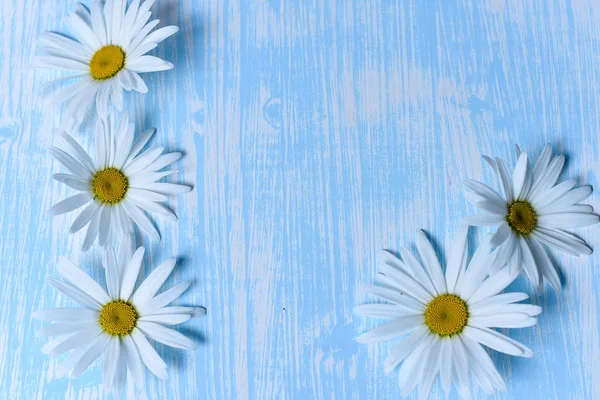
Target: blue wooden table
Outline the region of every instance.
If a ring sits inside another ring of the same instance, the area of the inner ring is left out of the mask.
[[[152,244],[146,236],[138,241],[148,247],[145,271],[174,254],[180,261],[168,284],[194,280],[180,303],[206,306],[208,315],[183,325],[182,330],[200,342],[197,352],[189,353],[157,346],[171,368],[168,382],[149,379],[147,387],[150,399],[398,399],[397,374],[383,375],[383,360],[395,342],[360,346],[353,337],[380,322],[354,316],[351,308],[368,300],[359,287],[374,280],[378,250],[414,244],[416,229],[423,228],[434,238],[442,258],[462,217],[473,211],[463,198],[463,178],[496,181],[480,159],[480,153],[504,157],[513,165],[515,143],[536,157],[546,142],[568,157],[564,175],[598,187],[600,140],[600,5],[596,0],[456,1],[260,0],[159,0],[152,10],[162,25],[179,24],[181,32],[163,43],[154,53],[176,64],[171,72],[144,75],[151,93],[126,96],[126,106],[140,130],[153,126],[159,129],[153,143],[186,153],[177,178],[194,186],[194,191],[171,202],[180,222],[158,222],[164,241]],[[37,88],[58,73],[29,69],[38,36],[46,30],[66,31],[61,19],[74,9],[75,1],[0,0],[0,400],[98,399],[106,397],[98,362],[77,379],[54,379],[59,359],[40,354],[43,341],[33,334],[43,324],[30,318],[35,309],[72,304],[43,282],[47,276],[58,276],[54,263],[64,254],[101,278],[99,248],[79,254],[83,236],[66,234],[74,215],[47,218],[45,209],[72,192],[50,178],[60,168],[45,149],[55,141],[56,111],[42,108]],[[557,295],[548,287],[538,295],[522,278],[512,286],[532,294],[532,301],[545,308],[536,327],[509,333],[535,351],[532,360],[493,355],[509,389],[497,399],[600,399],[599,268],[598,255],[579,259],[553,252],[564,281],[564,290]],[[578,230],[592,247],[600,248],[600,231],[595,227]],[[444,398],[437,383],[431,398]],[[133,398],[133,384],[129,382],[126,397]],[[76,136],[86,143],[90,133]],[[475,230],[475,242],[484,230]]]

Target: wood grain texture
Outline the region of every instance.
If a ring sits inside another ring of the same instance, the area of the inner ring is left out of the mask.
[[[158,0],[152,10],[162,25],[178,24],[182,32],[164,42],[155,53],[175,63],[175,71],[144,75],[150,94],[126,96],[128,109],[140,130],[154,125],[159,131],[153,142],[185,153],[178,178],[195,186],[194,192],[171,201],[180,218],[178,223],[158,222],[164,241],[150,245],[146,237],[139,240],[149,248],[146,270],[174,254],[181,258],[169,285],[192,278],[193,284],[180,303],[206,306],[209,314],[181,327],[201,343],[196,352],[188,353],[157,346],[171,368],[169,381],[147,380],[148,397],[155,399],[398,399],[397,374],[383,375],[383,359],[395,343],[363,346],[353,338],[379,322],[352,316],[353,306],[368,301],[358,288],[374,280],[378,250],[414,244],[416,229],[423,228],[432,236],[442,257],[462,217],[473,211],[464,200],[461,181],[467,178],[495,181],[480,159],[480,153],[504,157],[514,163],[514,143],[537,155],[547,141],[568,157],[564,175],[598,187],[600,140],[600,10],[596,0],[452,1],[266,0]],[[50,177],[60,169],[45,149],[54,141],[55,111],[43,110],[36,89],[57,73],[29,69],[38,36],[46,30],[66,31],[61,19],[74,8],[75,0],[29,1],[0,0],[0,361],[0,399],[104,399],[99,362],[77,379],[54,379],[59,359],[46,357],[38,351],[43,342],[33,334],[42,324],[30,318],[35,309],[70,304],[44,283],[45,277],[57,275],[54,264],[61,254],[73,259],[99,278],[99,249],[79,254],[82,237],[66,235],[73,215],[48,219],[44,210],[70,192]],[[579,259],[553,252],[564,279],[564,292],[535,294],[522,278],[512,287],[532,293],[532,301],[545,308],[536,328],[510,332],[510,336],[531,346],[536,356],[530,360],[493,354],[509,390],[494,399],[600,399],[599,264],[597,255]],[[600,246],[598,227],[578,231],[594,247]],[[431,398],[444,398],[437,383]],[[126,398],[135,398],[129,381]],[[88,143],[90,137],[80,133],[78,139]]]

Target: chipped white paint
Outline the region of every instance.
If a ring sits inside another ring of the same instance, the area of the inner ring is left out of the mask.
[[[181,303],[207,306],[208,315],[181,327],[202,342],[195,354],[158,347],[172,369],[169,381],[147,380],[150,399],[398,399],[397,375],[383,376],[382,361],[394,343],[360,346],[352,338],[377,322],[353,317],[351,307],[366,300],[358,287],[373,280],[377,250],[413,243],[416,228],[425,228],[443,249],[468,211],[460,182],[467,177],[495,181],[479,159],[480,152],[512,159],[514,143],[537,154],[546,142],[568,155],[565,175],[598,187],[600,136],[600,11],[596,0],[466,1],[411,1],[305,0],[159,0],[152,9],[163,24],[179,24],[181,32],[158,47],[158,55],[175,63],[175,71],[147,76],[150,95],[128,95],[128,108],[140,128],[158,127],[154,142],[186,153],[178,179],[194,185],[195,191],[172,202],[180,217],[178,224],[159,222],[164,242],[150,245],[149,266],[176,254],[182,257],[170,284],[190,278],[195,282]],[[69,192],[50,178],[59,168],[44,149],[53,142],[54,112],[42,110],[35,88],[56,74],[27,68],[40,32],[65,29],[60,20],[74,7],[75,1],[0,0],[0,315],[0,399],[104,399],[98,362],[78,379],[54,379],[59,360],[40,355],[41,340],[33,336],[40,323],[30,319],[32,310],[69,303],[44,284],[45,276],[56,276],[54,262],[64,253],[99,277],[98,249],[79,255],[80,237],[65,234],[73,215],[48,219],[43,211]],[[600,344],[598,326],[600,275],[597,255],[581,259],[555,254],[566,284],[559,297],[548,290],[532,299],[546,309],[537,327],[510,334],[532,347],[537,356],[528,360],[493,355],[510,390],[500,399],[600,399]],[[598,226],[579,231],[594,248],[599,246]],[[523,279],[514,286],[532,292]],[[443,396],[437,384],[431,397]],[[134,396],[131,382],[126,395]]]

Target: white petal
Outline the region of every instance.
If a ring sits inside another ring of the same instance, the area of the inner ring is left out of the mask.
[[[119,299],[119,293],[121,285],[120,282],[120,273],[115,253],[113,247],[109,245],[105,247],[103,254],[106,280],[108,291],[109,296],[113,299]]]
[[[170,258],[154,269],[150,274],[141,284],[132,296],[132,302],[136,305],[142,307],[153,297],[164,283],[174,269],[176,262],[176,258]]]
[[[74,333],[77,331],[79,331],[90,324],[89,320],[88,322],[79,322],[61,323],[57,323],[46,325],[39,329],[35,334],[36,336],[41,338],[57,336],[65,335]]]
[[[203,307],[196,307],[174,306],[166,307],[155,311],[152,315],[156,316],[157,315],[177,314],[188,313],[194,317],[198,317],[206,315],[206,309]]]
[[[127,64],[127,68],[132,71],[138,73],[163,71],[172,69],[175,66],[171,63],[154,56],[143,55],[145,56],[141,56],[132,62]]]
[[[142,171],[160,156],[164,150],[163,146],[149,149],[135,158],[132,162],[125,166],[124,173],[128,176],[133,176],[138,173]]]
[[[139,329],[134,328],[131,334],[131,336],[137,347],[142,360],[149,370],[160,379],[165,380],[169,377],[168,376],[166,371],[167,367],[164,362]]]
[[[114,337],[109,342],[107,346],[106,352],[104,354],[103,379],[103,386],[109,390],[113,387],[117,371],[118,363],[120,359],[120,354],[121,346],[119,337]]]
[[[38,44],[46,54],[50,48],[53,52],[52,55],[56,55],[60,57],[69,58],[84,64],[87,64],[90,54],[80,43],[60,34],[52,32],[45,32],[40,36]]]
[[[59,256],[59,261],[57,265],[57,269],[59,273],[65,280],[86,293],[100,304],[108,303],[110,299],[102,287],[93,279],[70,260],[63,256]]]
[[[142,42],[142,44],[147,43],[145,42],[152,43],[159,43],[179,31],[179,28],[176,26],[166,26],[159,29],[149,34]]]
[[[573,179],[570,179],[559,184],[547,191],[541,196],[536,197],[537,202],[532,200],[532,204],[536,210],[541,210],[562,196],[575,186],[577,180]]]
[[[469,316],[469,326],[477,327],[498,328],[520,328],[529,327],[535,325],[537,321],[537,319],[526,314],[513,312],[514,313],[497,313],[492,315],[480,316]]]
[[[400,252],[403,262],[404,263],[397,263],[397,267],[402,267],[406,270],[405,272],[415,280],[425,287],[429,293],[433,294],[436,293],[436,290],[431,279],[420,263],[412,253],[405,247],[401,247]],[[385,262],[389,262],[392,260],[390,258]]]
[[[532,284],[539,287],[542,283],[538,267],[535,258],[534,258],[529,245],[530,241],[522,236],[520,240],[521,253],[523,257],[523,261],[528,278]]]
[[[96,50],[102,47],[102,45],[88,24],[76,13],[72,13],[66,17],[65,23],[71,28],[73,32],[76,37],[82,44],[86,46],[87,50],[93,53]]]
[[[465,335],[458,335],[450,337],[453,350],[453,358],[456,375],[455,376],[455,383],[458,391],[463,393],[470,397],[470,392],[467,386],[469,383],[469,369],[468,352],[463,341]]]
[[[135,199],[131,198],[130,201],[147,212],[156,214],[160,216],[168,219],[172,221],[177,221],[178,219],[176,214],[170,209],[162,204],[151,201],[144,199]]]
[[[90,175],[88,171],[80,162],[75,159],[70,155],[61,149],[51,146],[49,150],[53,157],[54,157],[73,174],[83,179],[87,179]]]
[[[430,242],[421,229],[417,233],[417,247],[424,264],[425,269],[432,281],[438,293],[445,293],[447,290],[445,278],[436,254]]]
[[[532,253],[536,259],[542,275],[550,284],[557,292],[561,290],[561,283],[560,278],[556,269],[542,245],[535,239],[530,242]]]
[[[71,375],[72,378],[76,378],[94,361],[103,353],[112,337],[105,334],[101,334],[97,340],[95,340],[88,350],[84,353],[74,366]]]
[[[82,247],[82,251],[85,252],[90,248],[98,235],[100,220],[101,215],[99,206],[94,213],[90,222],[88,226]]]
[[[456,236],[451,246],[446,269],[446,279],[448,292],[453,293],[455,288],[456,283],[465,270],[468,253],[468,226],[463,226]]]
[[[511,234],[511,229],[507,223],[502,223],[498,228],[496,232],[492,238],[491,239],[491,243],[490,243],[493,248],[497,247],[505,242]]]
[[[484,213],[482,214],[470,215],[464,218],[462,222],[465,224],[473,226],[494,226],[502,224],[506,221],[505,216],[506,215]]]
[[[101,3],[98,1],[93,1],[91,8],[91,14],[92,28],[101,43],[107,43],[106,28],[101,7],[100,6]]]
[[[422,374],[418,389],[419,399],[427,399],[432,388],[435,379],[438,373],[440,362],[440,349],[442,341],[437,339],[432,345],[427,358],[424,358],[425,362],[425,367]]]
[[[511,272],[509,268],[505,268],[493,275],[488,277],[477,289],[471,296],[467,298],[469,304],[475,304],[487,298],[498,294],[514,281],[518,275]]]
[[[55,375],[57,378],[61,378],[65,376],[69,371],[73,369],[74,366],[77,362],[89,348],[91,344],[85,344],[87,345],[82,345],[72,350],[67,357],[58,367],[55,371]]]
[[[143,391],[145,388],[145,375],[142,362],[139,351],[136,345],[133,340],[130,336],[124,336],[123,339],[124,351],[126,359],[127,365],[130,371],[136,386]]]
[[[473,369],[477,369],[483,371],[493,385],[500,391],[506,391],[506,386],[501,376],[498,372],[493,362],[487,352],[483,348],[482,346],[467,337],[463,337],[463,342],[470,354],[470,359],[473,363]]]
[[[187,289],[190,285],[191,282],[183,282],[169,289],[164,292],[153,298],[145,305],[139,309],[139,310],[142,315],[151,314],[155,311],[167,305],[175,300],[181,296]]]
[[[157,130],[153,128],[147,130],[143,132],[135,142],[132,147],[127,161],[126,161],[125,165],[128,165],[137,155],[144,147]]]
[[[149,171],[157,171],[179,160],[183,155],[179,152],[173,152],[171,153],[163,154],[145,168]]]
[[[160,235],[156,228],[150,220],[136,205],[125,199],[122,203],[124,209],[131,219],[146,233],[155,241],[160,241]]]
[[[129,300],[138,277],[142,262],[145,251],[145,247],[139,247],[132,256],[124,270],[120,294],[120,298]]]
[[[160,21],[156,19],[152,21],[145,25],[145,21],[138,21],[133,27],[133,31],[137,32],[134,39],[133,39],[128,47],[128,50],[135,49],[143,41],[150,31],[158,25]],[[149,14],[145,14],[147,15],[146,21],[150,16]]]
[[[150,338],[156,341],[171,347],[187,350],[196,350],[196,344],[189,338],[179,332],[156,323],[140,320],[138,323],[139,329]]]
[[[507,208],[505,204],[500,204],[492,202],[486,200],[484,201],[476,202],[475,206],[478,210],[496,215],[506,215],[507,211]]]
[[[401,308],[394,304],[362,304],[354,307],[353,311],[355,315],[364,316],[385,319],[393,319],[407,315]]]
[[[401,271],[389,264],[380,264],[381,272],[394,281],[396,287],[425,304],[426,304],[434,297],[432,293],[429,292],[415,280]]]
[[[509,314],[511,313],[524,314],[531,317],[541,314],[542,308],[539,306],[528,304],[517,304],[497,303],[495,304],[476,304],[469,307],[469,317],[492,316],[500,314]],[[468,324],[471,324],[470,319]]]
[[[68,134],[63,132],[59,137],[62,142],[62,147],[66,149],[70,155],[82,165],[90,176],[94,170],[94,164],[91,158],[87,152]]]
[[[101,205],[98,236],[100,246],[103,247],[107,244],[108,240],[108,236],[112,221],[113,217],[112,215],[113,211],[113,206],[106,204]]]
[[[121,272],[121,277],[123,278],[125,274],[126,269],[129,262],[133,256],[136,250],[135,239],[134,235],[125,233],[127,234],[124,234],[119,247],[119,251],[117,257],[119,268]]]
[[[600,221],[600,216],[593,214],[569,213],[557,213],[553,214],[541,215],[537,217],[537,223],[540,227],[549,228],[560,228],[560,229],[581,227],[595,224]]]
[[[488,266],[487,262],[490,258],[490,252],[491,248],[490,244],[491,234],[487,234],[484,238],[475,252],[464,274],[458,282],[455,288],[455,293],[466,299],[470,298],[471,296],[481,284],[488,272]]]
[[[516,302],[524,300],[529,298],[529,295],[525,293],[513,292],[509,293],[504,293],[487,297],[479,301],[475,302],[470,302],[470,306],[476,309],[483,307],[495,305],[505,305]]]
[[[111,88],[112,90],[111,95],[111,99],[113,104],[117,110],[121,111],[123,110],[124,102],[123,90],[118,80],[114,79],[110,82],[112,82]]]
[[[453,347],[452,342],[450,338],[444,338],[441,341],[439,360],[440,379],[445,395],[448,396],[451,388],[452,379],[453,357]]]
[[[128,190],[128,196],[135,200],[145,199],[150,201],[157,202],[166,202],[168,199],[168,197],[164,195],[146,190],[142,189],[138,189],[133,187]]]
[[[39,68],[56,68],[62,70],[72,71],[76,72],[87,73],[89,70],[89,66],[79,61],[76,61],[72,59],[55,56],[34,56],[32,63],[34,67]]]
[[[99,206],[95,201],[92,201],[77,217],[71,226],[70,233],[76,233],[89,223]]]
[[[395,290],[375,285],[367,285],[363,287],[363,291],[378,297],[384,300],[395,304],[401,307],[404,311],[418,313],[424,312],[425,308],[425,304],[422,303],[408,295],[404,295]]]
[[[72,323],[95,322],[99,316],[98,312],[92,309],[82,308],[50,308],[36,311],[32,314],[33,318],[40,320],[54,322]]]
[[[496,273],[510,260],[514,253],[518,243],[518,237],[511,231],[506,240],[498,247],[494,250],[491,265],[490,263],[489,273],[492,275]]]
[[[421,315],[415,315],[413,316],[408,316],[402,317],[388,323],[379,326],[358,336],[356,339],[359,343],[365,343],[363,344],[379,342],[395,338],[404,334],[411,332],[424,324],[424,317]]]
[[[526,194],[524,189],[525,189],[527,185],[528,173],[528,161],[526,153],[522,153],[519,157],[513,174],[513,179],[514,197],[518,199],[522,197]]]
[[[561,155],[554,158],[543,175],[539,179],[536,184],[534,184],[530,192],[529,199],[534,203],[540,200],[541,196],[556,183],[556,181],[561,172],[564,165],[564,157],[565,156]]]
[[[430,347],[436,339],[433,335],[428,334],[415,346],[413,351],[406,358],[402,364],[399,371],[399,385],[402,391],[404,392],[415,387],[418,382],[418,378],[420,374],[420,368],[423,363],[423,355],[426,349],[429,349]]]
[[[498,177],[500,181],[505,195],[505,199],[507,203],[511,203],[514,199],[514,194],[511,181],[510,182],[509,176],[505,162],[502,159],[498,158],[496,159],[498,167],[497,171]]]
[[[487,328],[477,328],[466,326],[463,331],[466,336],[471,339],[497,351],[511,355],[526,357],[532,357],[533,353],[530,349],[500,333]]]
[[[550,144],[547,144],[538,158],[535,163],[532,174],[533,178],[534,185],[541,177],[548,167],[552,154],[552,152]]]
[[[553,202],[544,207],[537,209],[539,215],[543,215],[561,212],[564,212],[566,208],[580,202],[589,196],[592,192],[591,186],[583,186],[571,190],[563,195],[559,198]]]
[[[384,370],[385,374],[389,374],[412,352],[414,348],[428,333],[428,328],[423,326],[418,328],[410,334],[396,346],[392,350],[386,358],[384,362]]]
[[[53,343],[51,342],[41,348],[44,354],[58,355],[77,347],[88,343],[99,336],[102,331],[99,325],[87,325],[85,328],[70,335],[66,335],[64,339]],[[52,343],[54,346],[48,346]]]
[[[81,306],[95,310],[99,310],[101,308],[101,304],[94,300],[91,296],[84,292],[80,289],[68,283],[52,278],[47,278],[47,282],[75,302],[81,305]]]
[[[53,177],[56,181],[61,182],[76,190],[81,191],[89,191],[90,187],[90,182],[77,176],[69,174],[61,173],[54,173]]]
[[[506,201],[501,197],[499,193],[490,187],[480,182],[473,180],[466,180],[464,183],[467,188],[484,199],[491,202],[501,205],[505,205]]]
[[[57,203],[47,210],[47,214],[50,216],[55,216],[67,213],[72,211],[81,207],[90,201],[91,197],[89,193],[78,193],[78,194],[63,200]]]
[[[581,255],[588,255],[592,254],[592,250],[583,242],[574,238],[574,237],[566,232],[554,229],[538,227],[532,234],[534,238],[549,246],[566,252],[570,254],[578,256]]]
[[[130,72],[132,81],[132,89],[139,92],[144,94],[148,92],[148,88],[143,79],[135,72],[127,70]]]
[[[175,325],[183,323],[187,321],[192,318],[192,314],[166,314],[162,315],[145,315],[138,320],[142,321],[151,322],[167,325]]]

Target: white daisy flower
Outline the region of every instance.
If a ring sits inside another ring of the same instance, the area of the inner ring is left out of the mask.
[[[96,151],[94,161],[71,136],[63,132],[59,137],[59,144],[55,147],[50,147],[50,152],[71,174],[59,173],[53,175],[54,179],[66,184],[80,193],[59,202],[48,210],[48,214],[53,216],[66,213],[85,206],[70,228],[70,233],[75,233],[88,225],[82,248],[84,252],[88,250],[97,238],[100,246],[113,242],[123,234],[132,232],[133,223],[155,240],[160,241],[160,235],[150,219],[142,210],[173,220],[178,219],[173,211],[161,203],[168,200],[167,195],[176,195],[188,192],[191,188],[180,184],[157,182],[162,178],[178,171],[170,170],[158,172],[163,168],[177,161],[182,155],[178,152],[163,154],[164,147],[151,147],[138,155],[154,133],[155,129],[146,130],[134,143],[134,125],[130,123],[127,114],[123,114],[118,124],[114,122],[112,114],[104,121],[97,119],[95,127]]]
[[[380,272],[375,279],[378,284],[365,287],[365,291],[392,304],[382,303],[359,305],[354,310],[356,314],[392,320],[388,323],[360,335],[356,339],[361,343],[371,343],[383,341],[406,335],[403,339],[390,353],[384,362],[384,372],[389,373],[402,362],[399,372],[399,383],[403,396],[407,395],[418,385],[419,399],[427,397],[439,372],[442,387],[447,396],[453,382],[461,398],[472,398],[469,386],[470,376],[490,396],[495,390],[506,391],[505,383],[482,345],[506,354],[531,358],[533,354],[529,348],[490,328],[521,328],[535,325],[542,308],[531,304],[514,304],[529,297],[523,293],[500,293],[517,277],[506,268],[494,275],[486,278],[491,255],[490,234],[475,252],[467,267],[468,249],[467,238],[468,228],[463,228],[451,246],[445,276],[431,244],[422,231],[417,232],[417,245],[423,265],[404,247],[400,251],[403,261],[386,251],[381,251],[379,263]]]
[[[564,155],[552,157],[551,145],[547,144],[532,169],[528,160],[528,156],[517,147],[517,163],[511,177],[504,161],[499,158],[494,160],[484,155],[484,159],[493,167],[504,193],[504,197],[490,187],[480,182],[472,180],[464,181],[468,191],[468,198],[482,213],[469,216],[464,220],[467,224],[477,226],[497,226],[498,228],[492,239],[492,246],[496,248],[497,259],[491,266],[490,273],[494,273],[508,262],[511,268],[520,270],[523,266],[530,281],[535,285],[540,286],[545,278],[557,291],[561,286],[559,275],[542,245],[557,249],[576,256],[589,255],[592,251],[583,240],[563,229],[579,227],[595,224],[600,220],[590,205],[578,204],[592,193],[591,186],[576,187],[576,181],[572,179],[556,184],[564,164]]]
[[[59,377],[71,371],[71,377],[77,377],[100,355],[104,354],[103,383],[107,389],[119,394],[124,389],[128,369],[138,389],[144,391],[144,365],[155,375],[161,379],[167,379],[167,365],[146,338],[177,348],[193,350],[197,347],[192,340],[165,325],[176,325],[187,321],[193,316],[206,314],[206,309],[198,307],[166,306],[179,297],[189,287],[190,282],[181,283],[157,295],[158,291],[174,269],[175,259],[171,258],[160,265],[134,290],[144,255],[144,247],[139,247],[132,257],[126,246],[120,246],[119,261],[110,245],[105,252],[104,262],[107,286],[107,292],[93,279],[67,258],[61,257],[56,268],[64,280],[49,278],[48,283],[81,306],[74,308],[54,308],[41,310],[34,313],[34,318],[53,323],[41,328],[36,334],[40,337],[55,337],[42,347],[42,353],[56,355],[71,351],[56,372]]]
[[[158,25],[159,20],[148,21],[151,15],[150,9],[155,0],[134,0],[126,7],[127,0],[109,0],[105,2],[94,0],[90,10],[78,2],[75,12],[67,16],[66,23],[76,40],[54,32],[45,32],[40,39],[40,50],[44,55],[34,57],[33,66],[43,68],[53,68],[69,71],[72,75],[55,80],[45,85],[42,89],[47,90],[67,80],[77,80],[74,84],[66,87],[56,94],[48,96],[47,100],[51,105],[67,103],[64,116],[67,123],[73,119],[78,122],[82,121],[90,107],[95,101],[98,115],[103,119],[108,115],[110,102],[119,110],[123,110],[123,90],[145,93],[149,90],[138,73],[161,71],[172,69],[174,65],[157,57],[144,54],[157,47],[158,44],[179,30],[178,26],[168,26],[152,31]]]

